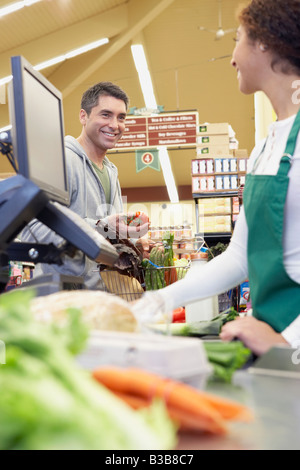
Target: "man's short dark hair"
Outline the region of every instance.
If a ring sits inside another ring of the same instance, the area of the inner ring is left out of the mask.
[[[81,102],[81,109],[84,109],[88,115],[90,115],[92,108],[98,105],[99,97],[102,96],[111,96],[118,99],[124,101],[127,111],[129,104],[129,99],[126,93],[118,86],[110,82],[99,82],[90,88],[83,94]]]

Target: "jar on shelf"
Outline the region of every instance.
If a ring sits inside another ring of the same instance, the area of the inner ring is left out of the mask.
[[[158,227],[151,227],[151,237],[149,237],[153,240],[155,240],[159,239],[159,232]]]
[[[164,226],[160,228],[161,232],[160,234],[160,238],[161,238],[167,233],[165,232],[169,232],[169,227],[165,226]]]
[[[192,238],[192,228],[191,224],[187,224],[189,223],[185,224],[184,223],[183,230],[183,237],[184,239],[188,239]]]
[[[183,226],[179,225],[175,227],[175,239],[180,240],[183,238]]]

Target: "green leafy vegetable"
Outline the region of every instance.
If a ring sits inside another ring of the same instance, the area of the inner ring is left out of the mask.
[[[201,321],[189,323],[175,324],[166,325],[164,324],[151,325],[150,328],[158,332],[162,333],[166,333],[177,336],[196,336],[200,337],[209,336],[218,336],[224,324],[237,318],[239,314],[232,308],[231,308],[224,312],[223,312],[210,321]]]
[[[251,356],[251,351],[243,345],[243,343],[239,341],[228,342],[216,341],[204,341],[204,345],[207,355],[207,357],[213,368],[213,378],[219,380],[230,382],[235,371],[243,367]]]
[[[208,253],[208,261],[212,260],[214,257],[218,256],[224,252],[228,248],[228,244],[224,244],[220,242],[214,246],[209,248]]]
[[[189,264],[188,260],[184,258],[178,260],[177,261],[176,259],[174,263],[176,267],[177,274],[178,280],[183,279],[187,273],[187,269]]]
[[[169,232],[165,232],[163,235],[162,240],[163,245],[165,249],[165,260],[164,265],[167,266],[174,266],[174,253],[173,248],[174,238],[174,234],[173,234]]]
[[[247,361],[251,355],[251,351],[245,347],[240,341],[227,342],[218,341],[203,341],[206,351],[207,357],[213,368],[213,378],[227,382],[231,382],[232,378],[234,372],[242,367]],[[176,336],[194,336],[202,338],[209,336],[219,336],[222,326],[228,322],[235,320],[239,315],[234,308],[230,308],[210,321],[203,321],[191,323],[173,323],[168,325],[164,324],[159,324],[149,327],[158,333],[169,334]]]
[[[165,449],[171,448],[175,443],[175,432],[162,408],[158,421],[156,410],[150,409],[147,418],[129,408],[104,387],[94,381],[89,373],[80,368],[72,354],[79,352],[79,346],[84,347],[86,331],[81,324],[78,312],[70,312],[73,317],[65,331],[37,323],[32,317],[30,310],[30,303],[34,292],[16,290],[0,296],[0,338],[6,345],[6,363],[0,366],[0,450],[32,450],[61,449],[87,450],[110,449],[126,450]]]

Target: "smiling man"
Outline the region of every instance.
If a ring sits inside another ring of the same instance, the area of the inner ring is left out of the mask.
[[[101,234],[105,236],[122,232],[124,238],[130,237],[135,238],[143,237],[149,228],[148,219],[141,221],[141,226],[127,226],[128,215],[123,214],[123,206],[117,168],[106,156],[107,151],[114,147],[125,131],[125,122],[129,101],[125,92],[111,82],[101,82],[88,89],[82,96],[79,118],[82,128],[81,135],[77,138],[70,136],[66,136],[65,141],[68,182],[70,197],[70,209],[76,213],[92,227],[99,230]],[[90,289],[100,289],[102,285],[96,263],[79,252],[74,259],[65,259],[64,266],[42,265],[36,266],[35,275],[56,271],[63,274],[83,277],[86,287]],[[52,243],[56,245],[62,240],[44,225],[37,221],[33,221],[24,230],[22,234],[22,241],[36,241],[47,244]],[[103,226],[110,228],[107,235],[102,232]]]
[[[120,88],[109,82],[102,82],[94,86],[85,92],[82,98],[79,118],[82,125],[82,130],[81,134],[76,140],[71,137],[66,137],[66,149],[77,154],[82,154],[82,149],[92,164],[93,168],[101,182],[105,195],[106,203],[111,205],[111,190],[116,188],[111,188],[112,176],[116,169],[106,157],[107,150],[114,148],[119,139],[121,138],[125,130],[125,122],[128,105],[128,97]]]
[[[78,194],[82,194],[73,210],[86,219],[102,218],[111,214],[122,212],[122,202],[117,169],[106,156],[106,152],[114,147],[125,131],[125,121],[129,101],[127,95],[117,86],[109,82],[100,82],[89,89],[83,94],[79,116],[79,120],[82,125],[82,132],[78,138],[67,136],[65,140],[68,171],[72,177],[69,182],[71,193],[70,193],[72,204],[78,199]],[[92,208],[93,202],[98,206]]]

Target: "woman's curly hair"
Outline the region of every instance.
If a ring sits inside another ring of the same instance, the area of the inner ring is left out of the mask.
[[[300,73],[300,0],[252,0],[250,4],[242,10],[239,16],[239,21],[246,30],[250,39],[260,42],[274,52],[278,59],[284,59],[287,63],[292,65],[292,69]],[[291,68],[285,70],[288,74]]]

